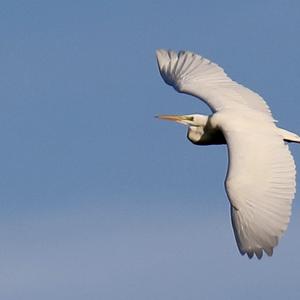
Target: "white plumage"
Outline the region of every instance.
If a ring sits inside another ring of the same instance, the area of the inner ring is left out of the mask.
[[[296,174],[294,160],[285,142],[300,142],[299,136],[286,130],[276,127],[269,108],[265,101],[256,93],[230,79],[221,67],[198,55],[185,51],[177,53],[173,51],[157,50],[157,58],[160,72],[165,82],[173,87],[178,91],[196,96],[208,104],[214,113],[210,117],[194,114],[181,116],[167,115],[158,116],[162,119],[171,120],[188,126],[188,138],[195,144],[201,145],[216,144],[227,144],[229,164],[225,184],[226,191],[231,204],[231,213],[233,229],[239,250],[243,254],[247,253],[250,258],[255,254],[260,259],[264,250],[268,255],[272,255],[273,250],[282,234],[286,229],[290,218],[292,201],[295,193],[295,178]]]
[[[179,92],[187,93],[200,98],[208,104],[213,111],[219,111],[228,108],[236,109],[240,106],[244,106],[270,114],[270,110],[265,101],[258,94],[243,86],[231,80],[226,74],[222,68],[205,58],[193,53],[186,51],[182,51],[178,53],[171,51],[160,50],[157,50],[157,58],[161,75],[167,84],[171,85]]]

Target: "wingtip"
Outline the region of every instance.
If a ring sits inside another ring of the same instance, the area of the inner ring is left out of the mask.
[[[273,254],[273,248],[269,247],[271,248],[262,248],[250,250],[240,250],[240,253],[243,255],[247,254],[248,258],[251,259],[255,256],[254,255],[256,256],[258,260],[261,260],[264,255],[263,255],[264,253],[268,255],[267,256],[271,257]]]
[[[158,48],[157,50],[156,48],[156,55],[158,55],[164,52],[166,52],[166,50],[162,48]]]
[[[167,55],[167,51],[164,49],[157,49],[156,52],[157,64],[158,62],[159,69],[162,69],[163,66]]]
[[[160,48],[156,50],[156,55],[157,59],[159,59],[166,56],[168,52],[168,51],[162,48]]]

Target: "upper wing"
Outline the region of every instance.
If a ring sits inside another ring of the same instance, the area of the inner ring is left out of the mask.
[[[233,81],[229,78],[221,67],[198,55],[187,51],[176,52],[159,49],[156,53],[160,72],[164,80],[167,84],[171,85],[179,92],[190,94],[199,98],[206,102],[214,112],[227,108],[236,108],[239,106],[244,106],[271,115],[270,110],[265,101],[258,94],[243,86]]]
[[[226,191],[232,205],[231,210],[232,223],[236,239],[239,249],[242,254],[246,253],[251,258],[255,252],[257,258],[261,258],[264,250],[268,255],[272,255],[273,249],[277,244],[278,240],[286,229],[290,218],[292,201],[295,193],[295,176],[296,174],[294,160],[287,146],[277,132],[275,125],[265,118],[260,119],[253,113],[253,119],[245,118],[238,124],[233,124],[226,122],[222,129],[228,145],[229,159],[228,171],[225,183]]]

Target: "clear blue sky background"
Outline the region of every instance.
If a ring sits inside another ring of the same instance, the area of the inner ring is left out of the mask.
[[[300,109],[299,87],[300,77],[300,1],[293,1],[137,1],[1,1],[0,16],[0,138],[0,299],[38,299],[174,300],[185,299],[300,299],[300,260],[299,249],[300,207],[297,195],[289,228],[272,258],[249,260],[238,253],[230,223],[229,206],[223,187],[227,164],[226,147],[197,147],[186,141],[186,128],[156,120],[153,116],[159,113],[209,113],[209,109],[200,101],[176,92],[164,84],[157,69],[155,54],[156,48],[187,49],[200,53],[223,66],[231,77],[260,93],[268,101],[280,126],[300,133],[299,113]],[[300,146],[292,144],[291,149],[300,168]]]

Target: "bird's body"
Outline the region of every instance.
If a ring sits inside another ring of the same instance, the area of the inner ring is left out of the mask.
[[[292,142],[300,142],[299,136],[286,130],[277,127],[268,106],[262,98],[254,92],[231,80],[220,67],[206,59],[190,52],[182,51],[178,53],[172,51],[158,50],[157,56],[160,72],[166,83],[173,86],[176,90],[196,96],[207,103],[213,111],[213,115],[207,116],[197,114],[180,116],[172,115],[161,115],[159,118],[178,122],[188,126],[188,139],[193,143],[199,145],[208,145],[227,144],[229,164],[225,182],[226,192],[231,204],[231,213],[232,223],[238,247],[242,254],[246,253],[251,258],[254,254],[261,259],[264,250],[268,255],[272,255],[273,250],[282,234],[286,229],[290,218],[292,201],[295,193],[295,164],[292,156],[285,141]]]

